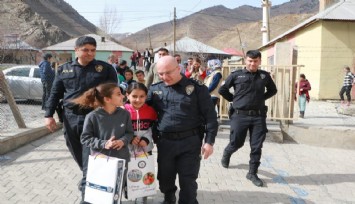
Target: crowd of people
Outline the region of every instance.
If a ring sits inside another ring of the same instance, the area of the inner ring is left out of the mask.
[[[113,56],[109,56],[106,62],[95,59],[96,51],[96,40],[88,36],[81,36],[75,43],[76,59],[58,67],[54,82],[50,84],[47,79],[43,78],[45,121],[47,128],[52,131],[57,130],[56,122],[53,116],[59,105],[63,107],[62,114],[65,140],[68,148],[83,174],[78,186],[84,202],[89,153],[96,152],[124,159],[128,162],[130,158],[130,148],[137,146],[142,147],[151,155],[155,144],[157,146],[158,176],[160,190],[164,195],[164,204],[176,203],[176,192],[178,188],[174,182],[179,175],[179,203],[197,203],[197,181],[201,158],[208,159],[214,151],[213,147],[218,129],[218,102],[221,96],[232,103],[230,112],[231,128],[230,141],[224,150],[221,161],[222,167],[229,168],[231,155],[243,146],[248,132],[250,132],[250,154],[249,171],[246,177],[255,185],[259,187],[264,186],[263,181],[257,176],[263,145],[267,131],[266,122],[267,107],[264,102],[278,92],[270,73],[259,69],[261,62],[261,52],[252,49],[246,53],[246,64],[244,69],[235,71],[224,79],[221,71],[222,63],[219,59],[211,59],[206,62],[197,57],[187,58],[186,63],[178,53],[170,57],[168,49],[160,48],[157,52],[158,58],[155,63],[152,51],[147,48],[142,55],[137,51],[132,54],[130,68],[125,60],[119,62]],[[300,113],[304,117],[305,103],[309,99],[310,84],[303,73],[301,75],[299,85],[296,89],[299,97]],[[44,74],[48,69],[50,55],[45,55],[41,66]],[[349,92],[348,83],[344,78],[344,87],[340,93]],[[143,66],[138,66],[140,57],[144,61]],[[348,74],[344,77],[353,79],[353,75]],[[141,198],[143,203],[147,202],[147,198]],[[234,93],[229,91],[234,87]]]

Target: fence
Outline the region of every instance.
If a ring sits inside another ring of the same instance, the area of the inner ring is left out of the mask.
[[[269,66],[262,65],[260,68],[270,73],[277,87],[278,91],[276,95],[270,99],[266,101],[266,105],[267,105],[269,109],[268,114],[268,119],[279,120],[284,121],[288,123],[292,123],[292,120],[297,119],[299,115],[294,115],[294,112],[298,110],[298,106],[295,107],[295,84],[300,72],[302,65],[267,65]],[[220,120],[228,119],[228,111],[230,103],[224,99],[221,98],[220,103],[220,111],[219,109]],[[222,71],[223,79],[226,79],[232,71],[237,69],[241,69],[243,65],[232,65],[230,66],[223,66]]]
[[[21,65],[14,69],[3,71],[0,68],[0,137],[8,134],[12,134],[18,128],[35,127],[43,126],[44,118],[44,112],[42,109],[42,96],[43,92],[42,83],[39,74],[39,70],[37,66]]]

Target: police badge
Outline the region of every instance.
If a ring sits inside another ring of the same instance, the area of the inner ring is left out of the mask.
[[[191,94],[194,90],[194,86],[192,85],[188,85],[188,87],[187,85],[185,89],[187,94],[190,95],[191,95]]]
[[[267,76],[265,74],[260,74],[261,79],[263,79]]]
[[[96,64],[95,69],[97,72],[101,72],[103,70],[103,66],[101,65],[97,65]]]

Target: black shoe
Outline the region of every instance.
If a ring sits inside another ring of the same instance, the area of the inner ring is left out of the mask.
[[[221,163],[224,168],[228,168],[229,166],[231,154],[230,154],[225,151],[224,151],[221,161]]]
[[[164,202],[163,200],[162,204],[175,204],[176,202],[176,197],[174,192],[173,194],[171,193],[167,194],[164,194]]]
[[[252,181],[252,182],[255,186],[262,187],[263,185],[263,181],[259,178],[258,178],[257,174],[248,173],[246,176],[247,179],[251,181]]]

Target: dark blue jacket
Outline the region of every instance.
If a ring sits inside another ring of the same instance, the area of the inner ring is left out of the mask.
[[[53,82],[55,77],[55,73],[51,66],[51,65],[49,61],[44,60],[40,62],[39,67],[40,75],[42,83],[43,82]]]

